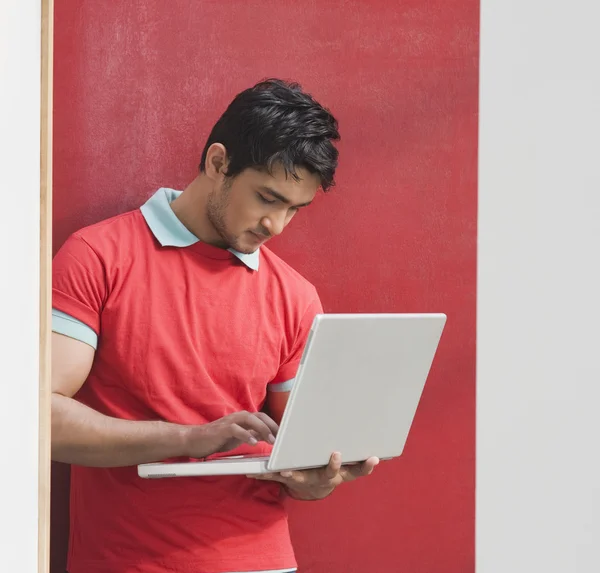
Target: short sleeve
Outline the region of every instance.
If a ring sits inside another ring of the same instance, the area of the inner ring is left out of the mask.
[[[105,266],[96,253],[83,238],[76,234],[70,237],[61,248],[53,259],[52,278],[52,307],[80,321],[91,328],[98,336],[100,328],[100,316],[107,292]]]
[[[276,377],[270,382],[270,388],[276,390],[275,386],[279,383],[287,382],[291,380],[295,377],[299,367],[303,352],[307,342],[315,316],[323,313],[322,303],[317,295],[308,306],[300,322],[297,332],[294,344],[289,355],[281,365]]]

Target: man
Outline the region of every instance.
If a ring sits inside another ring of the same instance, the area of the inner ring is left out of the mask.
[[[328,468],[263,476],[142,480],[137,475],[136,464],[169,459],[202,459],[209,456],[270,451],[314,316],[323,311],[315,288],[263,245],[283,230],[293,217],[310,204],[319,188],[326,190],[333,184],[338,154],[333,142],[339,139],[336,119],[297,85],[270,79],[238,94],[212,130],[202,155],[200,173],[183,192],[160,188],[141,208],[75,232],[56,255],[53,266],[52,459],[72,464],[70,545],[68,567],[70,573],[218,573],[296,570],[283,502],[284,494],[300,500],[323,499],[342,483],[371,473],[378,460],[373,457],[361,465],[341,467],[341,453],[334,453]]]

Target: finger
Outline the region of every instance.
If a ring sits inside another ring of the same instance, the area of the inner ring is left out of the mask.
[[[294,471],[282,472],[282,476],[287,478],[288,482],[296,485],[319,486],[337,486],[342,480],[340,475],[340,471],[342,467],[342,457],[339,452],[335,452],[331,457],[328,465],[324,467],[312,469]]]
[[[253,432],[247,430],[241,426],[237,424],[230,424],[229,431],[232,438],[234,438],[242,443],[246,443],[253,446],[258,443],[258,439],[257,435]]]
[[[342,476],[344,481],[351,481],[360,477],[363,477],[371,474],[376,466],[379,464],[379,459],[375,457],[372,457],[360,464],[344,466],[341,471]]]
[[[266,413],[262,412],[258,412],[254,415],[262,420],[270,429],[272,434],[275,436],[277,436],[279,429],[278,424],[270,417]]]
[[[342,480],[339,474],[336,474],[333,478],[329,478],[326,474],[326,468],[319,468],[317,469],[313,469],[290,471],[284,471],[279,474],[281,479],[276,480],[291,487],[330,487],[339,485]]]
[[[379,458],[375,457],[370,457],[363,465],[363,475],[369,475],[373,472],[375,468],[380,462]]]
[[[275,440],[275,437],[271,429],[261,418],[254,414],[245,411],[240,417],[239,421],[236,420],[237,424],[247,430],[254,431],[258,436],[258,438],[268,443],[273,444]]]
[[[375,467],[379,464],[379,458],[372,457],[367,460],[360,465],[355,473],[355,477],[364,477],[369,475],[373,472]]]
[[[267,442],[273,444],[279,428],[277,424],[268,416],[261,412],[250,414],[249,422],[253,424],[253,428],[261,433],[262,438]]]
[[[246,477],[258,480],[269,481],[274,481],[282,483],[286,483],[288,481],[283,477],[279,474],[275,473],[269,473],[267,474],[248,474]]]
[[[279,477],[278,481],[293,486],[308,486],[321,485],[323,481],[329,482],[323,476],[324,468],[318,469],[296,470],[288,470],[282,471],[277,474]]]
[[[278,474],[283,482],[289,485],[309,485],[314,482],[314,470],[297,470],[295,471],[289,470],[283,471]]]
[[[324,476],[325,474],[326,479],[331,480],[335,479],[339,475],[342,465],[342,455],[338,452],[334,452],[331,457],[328,465],[325,469]]]

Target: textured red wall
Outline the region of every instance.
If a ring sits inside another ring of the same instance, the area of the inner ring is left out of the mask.
[[[338,116],[343,139],[337,188],[294,222],[272,247],[319,287],[326,311],[447,312],[448,324],[403,457],[380,468],[372,478],[344,488],[324,503],[291,505],[293,535],[303,573],[469,573],[474,571],[474,527],[476,190],[479,0],[330,1],[248,0],[210,1],[139,0],[115,3],[64,0],[55,4],[54,250],[76,229],[139,205],[161,185],[181,188],[194,176],[207,132],[234,94],[267,75],[297,79]],[[53,468],[52,573],[63,572],[68,531],[68,469],[56,463]]]

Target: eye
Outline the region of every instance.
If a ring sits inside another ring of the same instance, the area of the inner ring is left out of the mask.
[[[258,193],[257,194],[257,195],[260,201],[265,204],[272,204],[276,202],[276,200],[270,200],[263,196],[262,194]]]

